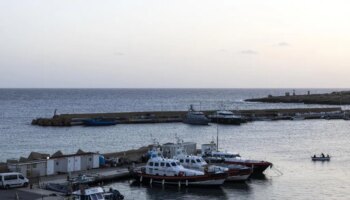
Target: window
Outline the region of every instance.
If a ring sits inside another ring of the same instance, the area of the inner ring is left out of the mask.
[[[153,162],[149,162],[149,166],[153,166]]]
[[[191,163],[196,163],[195,160],[191,160]]]
[[[186,163],[189,163],[190,162],[189,159],[186,159]]]
[[[154,166],[157,167],[159,166],[159,163],[154,163]]]
[[[37,168],[37,164],[33,164],[32,167],[33,168]]]
[[[89,161],[92,161],[92,158],[90,156]]]
[[[162,162],[160,165],[162,167],[166,166],[164,165],[166,164]]]
[[[166,167],[170,167],[170,164],[168,163],[166,163]]]
[[[174,162],[171,163],[172,166],[176,166],[176,163]]]
[[[20,180],[21,179],[24,179],[23,175],[19,175]]]
[[[57,167],[59,164],[59,162],[56,162]]]
[[[200,159],[196,159],[196,162],[200,163],[202,161]]]
[[[182,163],[185,161],[182,159],[178,160]]]
[[[17,179],[17,175],[6,175],[8,176],[4,176],[4,180],[16,180]]]

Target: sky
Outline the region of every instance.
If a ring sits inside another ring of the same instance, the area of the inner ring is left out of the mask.
[[[187,0],[51,0],[0,0],[0,88],[350,88],[350,1],[345,0]]]

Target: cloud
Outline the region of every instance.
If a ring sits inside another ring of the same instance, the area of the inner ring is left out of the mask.
[[[276,45],[282,47],[290,46],[290,44],[286,42],[281,42]]]
[[[256,55],[259,53],[257,51],[251,50],[250,49],[246,50],[240,51],[241,54],[252,55]]]

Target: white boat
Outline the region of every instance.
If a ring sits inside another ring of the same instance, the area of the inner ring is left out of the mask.
[[[121,193],[117,190],[113,190],[111,187],[107,192],[101,187],[96,187],[86,188],[82,188],[85,186],[81,186],[83,187],[79,190],[73,192],[72,195],[74,200],[120,200],[124,199],[124,196],[120,194]]]
[[[272,163],[266,161],[258,160],[251,160],[242,158],[238,153],[222,152],[217,150],[216,144],[213,141],[209,144],[203,144],[202,147],[202,157],[210,163],[223,163],[231,165],[240,165],[252,168],[253,169],[253,173],[251,174],[255,175],[262,174],[267,168],[272,166]]]
[[[104,191],[102,187],[93,187],[89,188],[83,189],[73,192],[72,194],[74,199],[77,200],[84,200],[88,199],[101,200],[105,200],[104,196],[103,195]]]
[[[151,184],[156,183],[164,185],[165,184],[171,184],[181,186],[181,185],[190,186],[219,186],[223,184],[228,175],[225,173],[220,172],[214,173],[198,171],[199,170],[187,169],[181,165],[179,161],[174,159],[167,159],[159,156],[157,151],[151,155],[151,157],[145,166],[140,168],[132,169],[131,173],[137,181],[142,182],[146,182]]]
[[[174,157],[174,159],[178,160],[182,166],[183,165],[186,168],[193,169],[205,172],[214,173],[226,173],[228,174],[227,181],[242,181],[248,179],[252,172],[251,168],[240,165],[229,165],[225,164],[215,165],[209,165],[201,156],[189,155],[185,152],[181,141],[183,141],[177,138],[177,142],[178,146],[176,150],[176,154]]]
[[[187,124],[198,125],[208,125],[208,124],[210,121],[204,114],[203,112],[197,111],[194,110],[193,105],[191,105],[189,110],[186,114],[183,120],[183,122]]]

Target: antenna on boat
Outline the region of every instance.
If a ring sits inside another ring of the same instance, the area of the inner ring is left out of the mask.
[[[217,125],[216,123],[217,131],[217,142],[216,147],[217,145],[216,149],[217,147],[217,151],[219,151],[219,134],[218,121],[218,116],[217,118]]]

